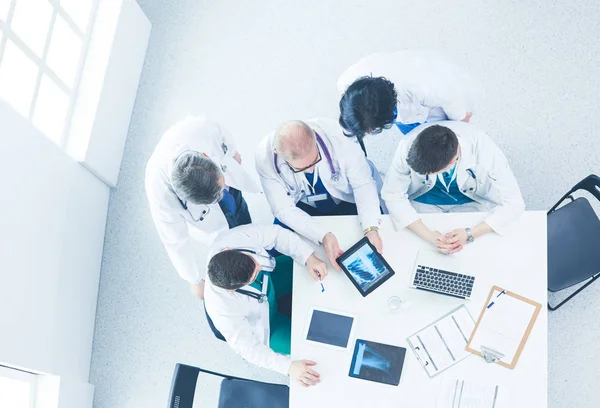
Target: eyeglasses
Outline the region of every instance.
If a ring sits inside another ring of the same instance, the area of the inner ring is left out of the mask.
[[[318,155],[316,161],[309,165],[300,169],[293,167],[286,159],[286,163],[293,173],[300,173],[314,166],[319,163],[322,159],[321,153],[320,152],[317,145],[317,151]]]

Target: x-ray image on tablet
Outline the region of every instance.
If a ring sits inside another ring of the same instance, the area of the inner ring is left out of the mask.
[[[394,275],[394,272],[385,260],[365,237],[338,258],[337,262],[362,295],[366,296]]]
[[[399,384],[406,352],[405,348],[357,339],[350,369],[349,376],[356,378],[393,385]]]
[[[312,308],[310,309],[305,336],[306,340],[337,348],[347,348],[350,339],[355,325],[355,316],[347,314],[322,309]]]

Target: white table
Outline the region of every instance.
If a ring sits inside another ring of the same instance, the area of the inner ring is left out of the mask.
[[[305,388],[292,380],[290,386],[290,408],[344,407],[368,407],[373,408],[396,407],[435,407],[437,391],[443,378],[458,378],[505,386],[510,390],[515,407],[541,408],[547,406],[547,271],[546,212],[526,212],[505,237],[491,233],[468,245],[456,255],[464,272],[476,276],[472,299],[468,301],[408,288],[409,279],[418,249],[432,247],[407,230],[396,231],[387,215],[380,231],[384,242],[384,256],[395,271],[395,275],[364,299],[343,272],[334,271],[330,265],[329,275],[324,282],[325,292],[321,294],[320,285],[312,280],[304,267],[295,264],[292,327],[292,359],[311,359],[317,362],[316,369],[321,375],[322,381],[317,386]],[[492,285],[497,285],[541,303],[543,307],[515,369],[511,370],[495,364],[488,364],[480,357],[472,355],[435,377],[430,379],[406,343],[406,338],[461,304],[465,304],[476,321]],[[348,377],[353,350],[356,338],[406,347],[407,353],[399,386],[392,386]],[[356,329],[347,349],[339,351],[305,341],[303,335],[311,305],[357,315]],[[453,214],[425,214],[422,219],[431,228],[444,233],[456,228],[475,225],[485,217],[483,213],[457,213]],[[356,216],[320,218],[337,236],[342,248],[348,248],[361,238],[362,234]],[[397,295],[411,305],[395,312],[388,310],[387,301],[391,295]],[[326,259],[321,249],[316,252],[321,259]]]

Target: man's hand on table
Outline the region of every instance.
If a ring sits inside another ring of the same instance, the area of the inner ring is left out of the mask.
[[[335,260],[344,253],[340,248],[338,241],[336,237],[333,233],[329,232],[324,235],[322,242],[323,246],[328,257],[333,266],[339,271],[341,271],[341,269]]]
[[[314,279],[318,281],[322,281],[328,274],[327,268],[327,264],[321,260],[313,254],[311,254],[306,263],[307,268],[309,272]]]
[[[468,236],[466,230],[463,228],[459,229],[456,229],[446,234],[445,237],[446,241],[448,244],[456,247],[457,248],[447,253],[450,254],[460,251],[467,242]]]
[[[459,242],[449,242],[448,238],[442,234],[438,231],[430,231],[430,232],[425,240],[429,242],[434,245],[439,252],[446,254],[450,254],[455,253],[462,250],[462,244]]]
[[[313,370],[311,367],[316,365],[316,362],[309,360],[296,360],[291,363],[289,368],[288,373],[290,377],[298,380],[302,385],[306,387],[320,383],[320,374]]]

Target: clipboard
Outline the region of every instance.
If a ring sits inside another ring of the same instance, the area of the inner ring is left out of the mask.
[[[493,362],[510,369],[514,369],[518,361],[534,325],[541,310],[541,304],[494,285],[489,294],[466,346],[466,350],[482,357],[488,362]]]
[[[470,356],[465,347],[467,343],[467,338],[474,328],[475,322],[464,303],[456,308],[422,329],[407,338],[408,344],[419,362],[430,377],[433,377]]]

